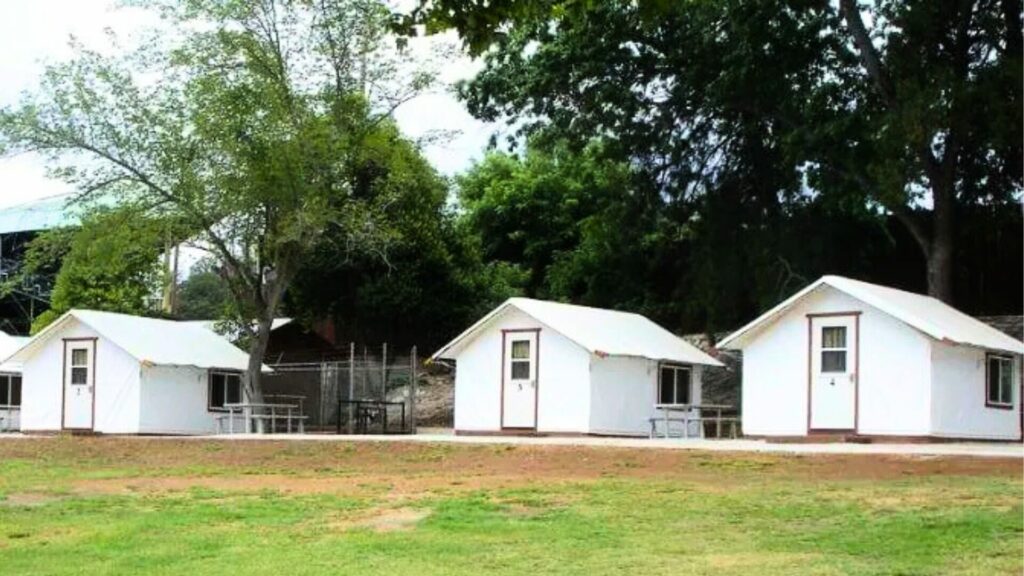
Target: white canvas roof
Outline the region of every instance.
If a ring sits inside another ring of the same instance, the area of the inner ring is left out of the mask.
[[[593,354],[602,355],[629,356],[694,364],[722,366],[717,360],[641,315],[631,313],[524,298],[510,298],[442,348],[433,355],[431,359],[448,358],[493,319],[511,309],[517,309],[568,338]]]
[[[6,358],[12,354],[25,344],[29,339],[28,337],[16,336],[11,336],[4,332],[0,331],[0,359]],[[21,363],[5,362],[0,365],[0,372],[20,372],[22,368]]]
[[[71,310],[43,330],[22,347],[7,358],[6,362],[24,362],[34,354],[41,344],[58,333],[62,327],[75,319],[88,326],[141,362],[153,365],[178,366],[192,366],[200,368],[218,368],[236,370],[246,370],[249,356],[223,337],[196,323],[140,317],[122,314],[85,310]]]
[[[824,276],[818,280],[784,301],[761,316],[721,341],[718,347],[727,348],[741,348],[761,329],[782,315],[799,300],[823,286],[829,286],[884,312],[936,340],[1024,355],[1024,342],[1019,341],[972,317],[967,315],[936,299],[923,295],[855,280],[839,276]]]

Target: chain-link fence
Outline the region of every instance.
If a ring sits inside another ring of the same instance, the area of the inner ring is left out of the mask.
[[[349,358],[342,360],[311,363],[290,363],[270,365],[274,372],[263,375],[262,384],[264,397],[268,402],[277,400],[299,405],[303,415],[307,416],[306,429],[312,432],[358,433],[414,433],[415,413],[415,366],[417,361],[415,348],[394,355],[386,345],[374,346],[349,346]]]

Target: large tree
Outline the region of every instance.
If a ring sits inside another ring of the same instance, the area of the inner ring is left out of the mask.
[[[967,205],[1019,203],[1022,180],[1022,84],[1021,3],[1017,0],[882,0],[869,4],[848,0],[727,0],[719,2],[578,2],[567,0],[513,0],[495,3],[437,0],[426,3],[404,23],[423,21],[432,29],[455,27],[473,52],[482,55],[486,67],[461,90],[473,114],[486,119],[505,119],[525,132],[546,132],[585,143],[598,134],[614,143],[609,148],[651,173],[671,196],[684,201],[719,190],[725,182],[746,189],[745,195],[760,203],[824,194],[891,213],[912,234],[926,262],[928,292],[951,302],[956,215]]]
[[[222,268],[242,327],[251,327],[246,387],[250,398],[260,397],[260,368],[274,315],[308,254],[325,240],[325,233],[351,253],[383,255],[394,233],[388,226],[389,194],[362,194],[351,161],[376,134],[395,106],[420,91],[430,80],[429,75],[402,67],[386,32],[389,15],[381,3],[371,0],[189,0],[139,3],[161,11],[166,25],[146,48],[123,57],[108,57],[79,48],[73,61],[48,68],[40,89],[17,107],[0,111],[0,146],[10,152],[27,150],[49,155],[56,172],[78,186],[83,194],[102,194],[158,214],[172,215],[192,231],[193,244],[210,252]]]
[[[484,263],[476,239],[459,220],[449,201],[449,183],[432,168],[414,144],[400,134],[396,126],[383,126],[373,144],[365,147],[354,162],[360,193],[370,196],[384,194],[390,197],[392,218],[403,233],[393,241],[386,259],[349,253],[343,244],[324,243],[305,260],[302,271],[286,301],[287,312],[307,320],[334,319],[337,338],[367,341],[386,341],[395,345],[439,345],[517,290],[521,276],[514,267],[498,263]]]

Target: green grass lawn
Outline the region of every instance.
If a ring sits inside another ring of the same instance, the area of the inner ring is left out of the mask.
[[[646,574],[1021,574],[1024,551],[1020,462],[882,458],[734,455],[570,448],[322,443],[241,443],[155,440],[58,438],[0,441],[0,572],[7,574],[329,574]]]

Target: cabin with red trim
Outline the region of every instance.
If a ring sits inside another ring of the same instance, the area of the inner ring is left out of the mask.
[[[849,438],[920,439],[1018,440],[1022,439],[1021,366],[1024,343],[931,297],[837,276],[824,276],[718,343],[719,348],[743,350],[742,401],[743,430],[746,435],[773,438],[840,436]]]
[[[695,411],[691,425],[698,427],[702,372],[705,366],[723,366],[719,361],[639,314],[523,298],[510,298],[435,353],[431,360],[455,363],[455,394],[454,417],[456,434],[583,434],[629,436],[651,435],[661,404]]]

